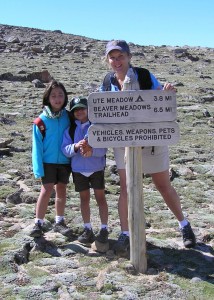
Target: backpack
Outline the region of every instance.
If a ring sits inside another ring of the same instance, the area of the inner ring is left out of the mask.
[[[139,86],[140,84],[140,90],[147,90],[151,89],[152,85],[152,81],[151,78],[150,73],[147,69],[143,68],[134,67],[133,69],[135,70],[138,76]],[[115,73],[113,72],[109,72],[104,78],[103,83],[104,91],[111,91],[111,79],[113,84],[116,84],[117,82],[116,78],[114,76]]]
[[[40,117],[36,117],[38,118],[34,119],[33,124],[37,125],[38,129],[39,128],[41,135],[42,133],[43,140],[45,136],[46,127],[44,122]]]
[[[74,120],[73,123],[72,121],[69,129],[69,134],[73,142],[74,142],[74,136],[77,125]],[[90,126],[91,124],[91,122],[89,121]],[[85,137],[84,139],[86,139]]]
[[[46,129],[46,127],[44,121],[39,117],[38,116],[35,120],[34,118],[33,124],[37,125],[44,140]],[[71,121],[71,124],[69,130],[69,134],[72,140],[73,142],[74,140],[74,136],[75,130],[77,125],[76,124],[74,121]]]
[[[77,125],[74,120],[73,122],[71,122],[69,130],[69,134],[74,144],[74,136]]]

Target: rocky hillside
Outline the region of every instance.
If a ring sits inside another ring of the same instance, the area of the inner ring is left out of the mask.
[[[170,81],[177,87],[178,122],[180,126],[181,140],[177,145],[170,147],[171,169],[171,178],[175,187],[180,195],[183,209],[191,223],[197,238],[197,245],[194,249],[184,250],[177,222],[152,184],[150,176],[145,175],[143,179],[146,223],[148,274],[137,274],[129,262],[129,253],[119,257],[111,250],[120,231],[117,207],[119,190],[118,179],[111,148],[107,156],[106,179],[106,195],[109,205],[109,225],[110,233],[109,250],[100,252],[77,243],[76,239],[82,228],[78,194],[74,191],[72,181],[69,186],[66,209],[66,222],[73,230],[73,234],[66,238],[52,230],[54,219],[54,195],[50,202],[46,218],[47,232],[43,238],[35,239],[28,236],[33,224],[35,205],[40,189],[40,183],[33,178],[31,163],[31,137],[32,121],[41,111],[42,94],[47,83],[53,78],[63,82],[71,98],[77,95],[86,95],[97,90],[108,68],[102,61],[106,42],[56,31],[46,31],[38,29],[0,25],[0,101],[1,105],[0,118],[0,288],[0,299],[119,299],[124,300],[151,299],[213,299],[214,291],[214,168],[214,48],[173,47],[166,45],[160,47],[129,44],[133,54],[132,64],[149,68],[161,82]],[[98,209],[92,194],[92,223],[95,231],[99,229]]]

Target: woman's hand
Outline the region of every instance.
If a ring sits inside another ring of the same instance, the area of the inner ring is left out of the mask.
[[[93,153],[92,149],[88,151],[87,152],[81,153],[83,157],[91,157]]]
[[[177,89],[170,83],[166,82],[163,87],[163,90],[170,90],[176,92],[177,92]]]

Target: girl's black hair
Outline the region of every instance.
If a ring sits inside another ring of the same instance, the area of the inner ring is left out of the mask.
[[[45,106],[49,106],[51,108],[49,100],[49,97],[52,90],[53,89],[57,87],[61,88],[63,91],[65,95],[65,100],[62,108],[65,108],[68,102],[68,97],[67,92],[64,86],[61,82],[54,80],[50,82],[45,91],[43,95],[43,107]]]

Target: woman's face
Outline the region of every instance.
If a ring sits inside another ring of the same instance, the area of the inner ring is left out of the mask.
[[[65,100],[65,95],[63,90],[59,87],[56,87],[52,89],[49,96],[49,102],[51,106],[52,111],[56,112],[61,110],[64,104]]]
[[[108,61],[112,69],[117,73],[126,74],[128,69],[129,69],[130,65],[131,55],[126,52],[122,52],[118,50],[112,50],[108,55]]]

